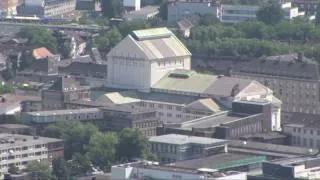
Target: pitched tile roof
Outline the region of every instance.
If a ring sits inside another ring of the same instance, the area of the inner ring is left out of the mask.
[[[33,50],[33,55],[35,59],[41,59],[49,57],[53,57],[53,55],[47,48],[43,47],[39,48]]]

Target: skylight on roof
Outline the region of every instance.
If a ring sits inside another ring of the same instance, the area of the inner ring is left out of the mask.
[[[136,39],[136,40],[140,41],[152,39],[167,38],[169,38],[172,34],[172,33],[169,29],[165,28],[150,28],[152,29],[137,30],[132,32],[132,34]]]

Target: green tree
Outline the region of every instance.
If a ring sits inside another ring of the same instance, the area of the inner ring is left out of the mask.
[[[268,25],[272,24],[276,24],[280,22],[284,17],[284,12],[281,7],[279,3],[277,1],[271,0],[269,2],[264,5],[258,10],[256,16],[257,14],[257,19],[262,22],[263,22]]]
[[[68,161],[67,164],[69,168],[71,173],[71,177],[77,177],[86,175],[87,173],[91,171],[91,163],[89,159],[86,155],[82,155],[78,153],[74,153],[71,160]]]
[[[66,180],[70,179],[70,170],[67,163],[64,158],[61,158],[53,160],[53,165],[52,170],[53,168],[53,173],[54,173],[58,180]]]
[[[99,131],[96,126],[95,126],[91,124],[82,124],[81,122],[75,121],[69,121],[63,120],[49,126],[44,130],[43,135],[49,137],[57,138],[61,138],[65,140],[65,144],[64,148],[65,152],[65,158],[67,159],[71,159],[74,153],[79,153],[83,155],[88,152],[88,148],[90,137],[99,132]]]
[[[116,133],[112,132],[109,132],[105,134],[101,133],[97,133],[92,136],[89,143],[89,150],[88,155],[90,159],[93,164],[98,166],[103,169],[107,170],[110,168],[111,164],[115,162],[116,151],[116,147],[118,142],[118,137]]]
[[[111,18],[116,17],[120,17],[122,12],[120,11],[122,11],[122,7],[121,2],[120,0],[101,0],[101,6],[102,12],[105,17]]]
[[[20,60],[21,58],[21,61],[18,68],[19,70],[23,70],[29,67],[34,61],[35,60],[33,56],[31,51],[29,50],[25,50],[21,55]]]
[[[147,153],[148,147],[148,141],[146,137],[141,130],[137,129],[124,128],[120,133],[119,136],[119,143],[117,147],[117,158],[122,161],[125,160],[131,160],[135,158],[140,158],[144,156],[144,153]]]
[[[46,28],[40,27],[23,27],[18,33],[17,35],[22,38],[27,38],[28,40],[28,42],[27,43],[30,48],[34,48],[45,47],[49,49],[52,53],[56,53],[58,49],[57,48],[57,41],[55,37],[53,36],[52,31]]]
[[[151,27],[150,23],[147,22],[149,21],[143,20],[133,20],[131,21],[126,21],[119,24],[118,28],[123,37],[127,36],[130,33],[135,30],[146,29],[150,28]]]
[[[50,163],[47,161],[31,161],[33,162],[29,162],[25,170],[23,171],[31,173],[36,173],[42,178],[40,179],[50,180],[54,180],[58,179],[54,176],[52,172],[52,168],[50,167]]]
[[[203,25],[206,26],[218,24],[220,22],[216,15],[212,14],[205,14],[200,16],[199,25]]]
[[[119,43],[122,39],[122,36],[118,29],[114,28],[112,28],[112,29],[101,34],[100,36],[96,37],[94,41],[100,52],[106,53],[110,51],[109,50]]]
[[[19,172],[19,168],[14,164],[10,164],[8,169],[8,173],[13,174],[18,174]]]

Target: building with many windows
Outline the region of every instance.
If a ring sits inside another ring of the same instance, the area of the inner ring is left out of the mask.
[[[51,161],[51,160],[60,158],[64,156],[64,144],[63,140],[36,136],[28,136],[24,135],[12,134],[0,133],[0,153],[1,151],[0,158],[1,158],[0,165],[0,172],[3,173],[7,172],[10,165],[14,165],[21,169],[25,168],[27,166],[28,162],[35,161],[47,160]]]
[[[223,152],[224,153],[228,151],[227,141],[225,140],[216,139],[204,137],[200,137],[184,135],[174,134],[166,134],[168,135],[155,136],[149,138],[150,147],[151,151],[155,154],[161,163],[172,163],[176,161],[199,158],[204,157]]]
[[[294,146],[304,147],[311,148],[320,148],[320,128],[318,120],[319,120],[319,116],[315,115],[307,115],[303,114],[295,113],[290,120],[290,121],[285,122],[282,126],[283,126],[283,133],[289,135],[291,138],[291,145]]]
[[[266,57],[267,58],[255,59],[250,61],[246,61],[233,67],[230,73],[232,77],[256,80],[273,90],[275,96],[283,102],[282,112],[284,120],[288,119],[288,114],[296,112],[311,114],[320,114],[320,110],[319,79],[320,79],[319,72],[319,66],[310,60],[304,57],[300,52],[299,54],[291,54]]]

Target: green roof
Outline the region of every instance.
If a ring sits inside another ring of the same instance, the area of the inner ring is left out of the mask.
[[[184,78],[174,76],[173,77],[171,73],[176,74],[176,71],[173,71],[157,82],[152,88],[155,89],[159,89],[175,91],[180,91],[194,93],[204,93],[206,89],[207,89],[215,82],[216,78],[216,76],[205,74],[200,74],[193,71],[188,71],[191,73],[183,73],[188,75],[188,77]],[[187,71],[189,70],[184,70]]]
[[[116,104],[124,104],[133,102],[146,101],[163,102],[175,104],[184,104],[186,105],[197,100],[197,98],[195,97],[183,95],[177,95],[165,93],[152,92],[148,93],[141,92],[135,91],[121,91],[123,92],[118,92],[108,93],[103,96],[106,96],[112,101]]]
[[[140,41],[150,39],[156,39],[160,38],[169,37],[173,34],[172,33],[169,29],[165,28],[150,28],[152,29],[137,30],[132,32],[133,36],[138,40]]]

